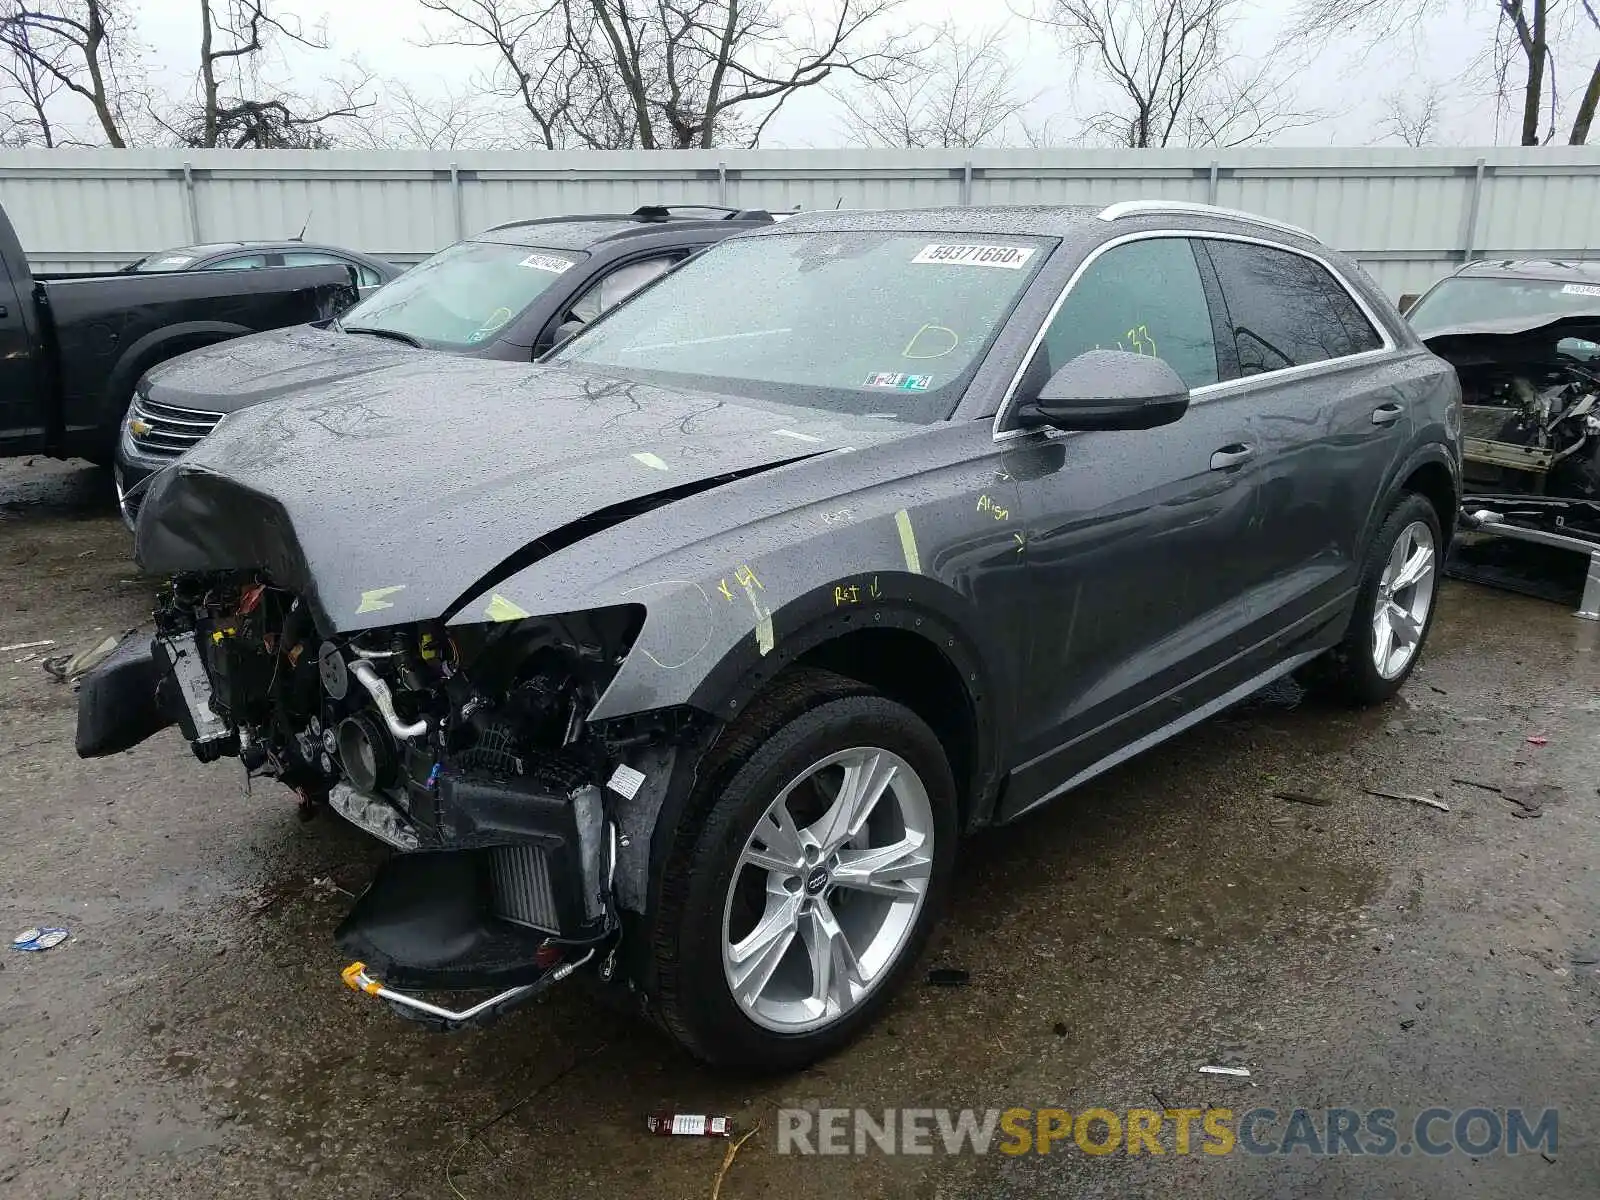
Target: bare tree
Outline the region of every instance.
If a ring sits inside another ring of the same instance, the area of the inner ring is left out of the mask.
[[[0,144],[13,148],[38,145],[50,148],[57,144],[57,135],[50,113],[50,101],[64,87],[59,76],[68,70],[67,47],[57,41],[35,46],[33,29],[20,19],[21,0],[4,0],[0,5],[0,123]]]
[[[849,107],[843,124],[851,137],[863,145],[908,148],[953,148],[993,144],[1033,99],[1020,96],[1014,90],[1015,66],[1004,50],[1002,29],[965,34],[948,22],[936,29],[930,42],[907,68],[905,78],[875,79],[852,90],[844,96]]]
[[[1091,116],[1084,125],[1089,138],[1137,148],[1185,143],[1234,145],[1261,140],[1314,119],[1314,114],[1293,112],[1286,82],[1291,73],[1280,45],[1253,64],[1232,50],[1226,37],[1241,0],[1047,0],[1030,17],[1054,28],[1063,45],[1080,65],[1090,63],[1118,94],[1118,104]]]
[[[281,43],[325,51],[329,46],[320,31],[307,32],[296,19],[274,16],[268,0],[199,0],[201,25],[195,101],[160,119],[186,145],[207,148],[318,148],[332,144],[331,130],[339,121],[357,117],[372,107],[373,101],[363,95],[371,76],[358,69],[356,78],[330,81],[331,94],[305,97],[266,77],[266,68],[281,61]]]
[[[1478,63],[1487,65],[1499,103],[1510,106],[1514,92],[1520,91],[1519,141],[1524,145],[1543,145],[1555,139],[1562,95],[1557,84],[1558,43],[1573,37],[1584,25],[1600,29],[1594,0],[1470,0],[1467,14],[1492,6],[1496,21],[1492,43],[1478,56]],[[1373,46],[1406,29],[1414,31],[1431,19],[1459,21],[1464,13],[1459,0],[1304,0],[1297,14],[1296,31],[1321,40],[1339,34],[1358,34]],[[1571,144],[1585,143],[1600,99],[1600,65],[1597,61],[1580,100],[1569,137]],[[1520,73],[1520,88],[1511,82]]]
[[[1586,144],[1597,111],[1600,107],[1600,58],[1597,58],[1579,102],[1569,136],[1569,144],[1577,145]],[[1593,29],[1600,32],[1600,11],[1593,0],[1582,0],[1582,9]]]
[[[428,34],[427,44],[487,48],[495,54],[490,73],[471,82],[480,90],[517,101],[533,126],[535,144],[546,149],[560,149],[568,144],[573,78],[577,71],[573,5],[567,0],[421,0],[422,6],[451,19],[445,30]]]
[[[119,149],[126,146],[118,65],[126,65],[134,50],[127,35],[129,19],[122,0],[17,0],[0,11],[0,45],[10,65],[5,74],[24,91],[39,126],[50,127],[45,107],[54,92],[64,90],[87,101],[108,144]],[[54,131],[50,133],[47,144],[54,144]]]
[[[1444,103],[1442,89],[1438,83],[1432,83],[1419,93],[1409,94],[1403,90],[1397,90],[1384,97],[1385,115],[1376,128],[1377,136],[1396,138],[1409,147],[1420,147],[1432,144],[1436,141]]]
[[[483,92],[469,85],[458,92],[448,86],[437,93],[420,93],[404,82],[391,80],[381,84],[381,94],[371,116],[351,126],[350,141],[366,148],[482,149],[511,148],[516,142],[497,133],[505,118],[485,103]]]
[[[732,141],[756,144],[767,124],[793,94],[845,73],[874,81],[901,72],[909,49],[903,38],[875,36],[885,19],[903,0],[817,0],[804,6],[785,7],[785,0],[421,0],[425,7],[448,18],[447,28],[429,35],[431,43],[480,46],[495,52],[494,83],[501,94],[515,97],[530,117],[538,144],[551,148],[567,146],[662,148],[708,147]]]

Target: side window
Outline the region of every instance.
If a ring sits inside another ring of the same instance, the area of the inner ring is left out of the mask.
[[[586,323],[592,322],[605,312],[665,272],[684,256],[680,254],[672,254],[629,263],[614,270],[592,285],[570,308],[571,314]]]
[[[362,288],[376,287],[381,281],[376,272],[359,263],[344,257],[316,251],[287,251],[282,255],[284,266],[299,266],[331,264],[355,268],[357,274],[358,286]]]
[[[1382,339],[1347,291],[1319,262],[1296,253],[1251,243],[1206,239],[1204,243],[1218,274],[1242,376],[1246,376],[1337,358],[1381,347]]]
[[[1219,381],[1212,321],[1199,269],[1188,239],[1167,237],[1137,240],[1110,249],[1095,260],[1074,285],[1048,327],[1039,353],[1047,360],[1030,364],[1030,375],[1041,383],[1069,360],[1093,348],[1118,349],[1163,358],[1192,389]]]
[[[200,269],[207,270],[222,270],[255,269],[265,267],[265,256],[261,254],[245,254],[217,260],[207,263]]]

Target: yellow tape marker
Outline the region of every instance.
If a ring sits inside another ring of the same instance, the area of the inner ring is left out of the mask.
[[[631,455],[635,460],[646,466],[659,471],[670,471],[669,465],[654,453],[642,452]]]
[[[918,549],[909,513],[903,509],[896,512],[895,517],[907,569],[913,573],[921,575],[922,571]]]
[[[382,985],[380,981],[364,978],[365,966],[364,962],[357,961],[350,964],[341,971],[341,977],[347,986],[356,991],[364,992],[370,995],[375,995],[381,989]]]
[[[405,589],[403,585],[386,587],[364,591],[361,595],[361,601],[356,611],[357,615],[388,609],[395,606],[385,598]]]
[[[755,588],[760,582],[746,566],[736,574],[736,579],[743,587],[750,601],[756,619],[755,632],[759,653],[763,656],[771,652],[775,644],[775,636],[771,613],[758,599]]]
[[[498,622],[517,620],[527,618],[530,614],[515,604],[499,594],[495,593],[484,609],[484,614],[488,619]]]

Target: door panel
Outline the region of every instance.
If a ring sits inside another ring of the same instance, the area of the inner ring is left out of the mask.
[[[1411,415],[1392,364],[1373,353],[1386,343],[1342,285],[1315,259],[1284,249],[1247,242],[1206,239],[1201,246],[1216,269],[1242,374],[1261,374],[1258,382],[1239,385],[1255,397],[1250,434],[1260,449],[1261,529],[1271,583],[1252,600],[1261,615],[1287,625],[1354,589],[1359,572],[1361,532],[1410,431]]]
[[[47,393],[39,359],[31,340],[23,306],[32,303],[32,295],[20,295],[5,267],[0,264],[0,449],[20,453],[42,445],[47,432]]]
[[[1017,471],[1027,532],[1027,557],[1035,594],[1030,671],[1020,706],[1018,768],[1008,794],[1007,813],[1020,809],[1087,765],[1236,683],[1250,621],[1237,600],[1264,581],[1266,566],[1260,541],[1258,453],[1251,431],[1255,396],[1223,393],[1195,398],[1180,421],[1153,430],[1025,435],[1014,457],[1022,465],[1032,453],[1040,469]],[[1035,390],[1070,357],[1097,346],[1152,354],[1167,360],[1192,387],[1215,385],[1220,371],[1211,309],[1199,265],[1186,238],[1139,239],[1110,248],[1088,265],[1051,320],[1036,360],[1024,374],[1023,391]]]
[[[1243,584],[1261,574],[1256,468],[1252,462],[1213,471],[1210,460],[1217,449],[1246,442],[1248,399],[1230,397],[1194,404],[1181,421],[1151,431],[1085,433],[1048,439],[1062,451],[1059,467],[1036,478],[1018,480],[1027,527],[1027,554],[1036,598],[1029,685],[1022,698],[1020,761],[1031,765],[1016,782],[1014,799],[1037,795],[1136,735],[1123,719],[1141,711],[1160,725],[1176,715],[1184,684],[1212,668],[1225,667],[1245,647],[1249,616],[1236,602]],[[1199,703],[1234,679],[1225,668]]]

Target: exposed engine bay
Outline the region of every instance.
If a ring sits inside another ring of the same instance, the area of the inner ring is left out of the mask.
[[[1600,333],[1599,318],[1564,318],[1513,332],[1448,331],[1430,338],[1429,345],[1456,367],[1463,389],[1463,458],[1468,489],[1485,493],[1527,493],[1589,499],[1600,497]]]
[[[516,985],[534,979],[561,960],[563,948],[599,947],[618,927],[610,893],[616,834],[606,817],[602,789],[619,759],[585,721],[639,629],[641,610],[624,606],[562,617],[517,620],[451,628],[438,621],[322,638],[302,600],[255,572],[178,574],[158,598],[153,646],[165,704],[202,762],[237,755],[250,779],[273,777],[294,790],[308,813],[324,805],[403,852],[359,901],[338,934],[341,944],[394,982],[429,987]]]

